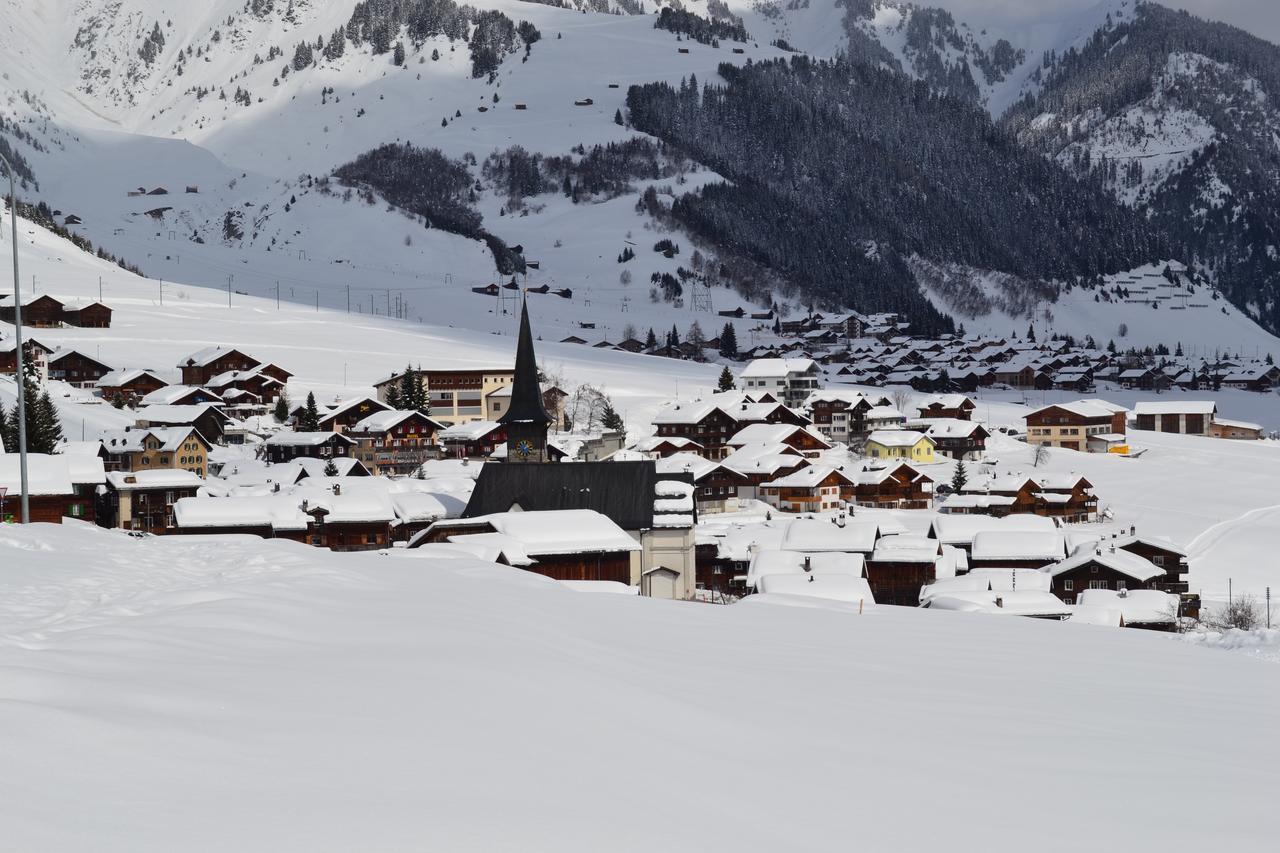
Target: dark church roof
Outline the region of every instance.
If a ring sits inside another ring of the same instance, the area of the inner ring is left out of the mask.
[[[550,424],[552,419],[546,410],[543,401],[526,302],[522,307],[519,334],[510,406],[498,419],[499,423],[532,423],[544,425]]]
[[[491,463],[483,466],[471,497],[462,517],[467,518],[510,511],[515,505],[526,511],[543,511],[573,509],[592,509],[608,517],[626,531],[653,528],[656,483],[659,479],[654,460],[622,462],[578,462],[531,464]],[[662,475],[663,480],[692,479],[676,475]]]

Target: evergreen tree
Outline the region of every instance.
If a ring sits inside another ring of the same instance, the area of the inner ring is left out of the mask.
[[[52,454],[56,451],[64,436],[55,406],[47,391],[43,391],[36,400],[33,415],[32,409],[28,408],[28,451],[34,453]]]
[[[680,337],[677,328],[674,323],[669,335],[669,346],[674,347],[678,346],[680,343]]]
[[[398,410],[402,410],[402,401],[399,383],[393,383],[388,386],[386,393],[385,401],[388,406],[393,409]]]
[[[652,327],[648,330],[645,342],[645,346],[647,349],[651,349],[657,346],[657,341],[654,329]]]
[[[1027,340],[1030,342],[1035,342],[1036,338],[1033,325],[1029,325],[1027,333]]]
[[[1184,353],[1183,348],[1181,342],[1177,342],[1175,349],[1175,357],[1183,357]]]
[[[723,368],[718,380],[718,390],[723,392],[734,390],[735,386],[734,376],[726,364]]]
[[[284,423],[288,421],[289,415],[289,400],[286,392],[283,389],[276,399],[273,413],[275,420],[279,423]]]
[[[726,322],[720,337],[720,353],[723,357],[730,358],[735,358],[738,354],[738,343],[736,337],[736,330],[731,322]]]
[[[968,481],[966,466],[964,464],[963,460],[957,462],[950,484],[953,492],[957,493],[961,492]]]
[[[686,342],[693,348],[694,352],[693,357],[700,362],[704,357],[704,352],[706,341],[705,336],[698,322],[694,321],[691,325],[686,335]]]
[[[313,392],[309,392],[306,401],[304,408],[299,419],[298,427],[298,431],[303,432],[316,432],[320,430],[319,422],[320,418],[318,407]]]
[[[16,453],[18,449],[16,446],[17,442],[15,437],[11,437],[10,432],[10,426],[6,412],[3,403],[0,403],[0,447],[7,453]]]
[[[339,472],[334,459],[330,458],[327,462],[323,470],[323,475],[327,477],[333,477],[338,476]]]
[[[620,109],[615,111],[614,123],[620,126],[624,125],[624,120],[622,115]]]
[[[423,401],[423,387],[420,379],[414,371],[411,365],[407,365],[401,377],[399,392],[399,410],[411,410],[418,409]]]
[[[603,403],[603,410],[601,416],[601,424],[603,428],[608,431],[619,432],[625,432],[625,423],[622,417],[614,408],[610,400],[606,398]]]
[[[1114,340],[1113,339],[1109,341],[1106,350],[1111,354],[1116,354],[1117,350]]]

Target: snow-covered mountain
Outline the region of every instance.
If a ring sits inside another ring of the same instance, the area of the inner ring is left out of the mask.
[[[12,58],[0,80],[0,146],[18,156],[29,194],[75,231],[149,275],[296,301],[435,320],[488,332],[508,328],[502,301],[471,290],[510,277],[512,259],[494,245],[518,246],[531,261],[527,283],[571,290],[545,334],[561,337],[595,325],[589,336],[619,341],[627,332],[722,323],[714,311],[776,304],[785,313],[815,299],[861,309],[887,274],[873,270],[863,287],[813,283],[808,260],[770,258],[680,218],[654,214],[722,177],[694,156],[652,147],[615,157],[593,148],[641,138],[625,108],[629,87],[652,82],[724,84],[718,66],[845,55],[924,82],[996,115],[1046,97],[1061,74],[1049,60],[1083,54],[1095,32],[1116,32],[1136,17],[1132,0],[1112,0],[1084,13],[1011,32],[975,29],[934,8],[866,0],[690,0],[680,3],[615,0],[393,2],[382,0],[212,0],[199,4],[152,0],[1,0],[0,51]],[[453,189],[396,187],[333,179],[341,167],[390,142],[436,150],[466,172]],[[989,260],[976,272],[1031,281],[1031,293],[1052,293],[1078,276],[1112,275],[1171,256],[1196,266],[1209,253],[1121,248],[1119,242],[1101,254],[1114,260],[1032,268]],[[973,264],[974,253],[882,242],[867,254],[873,264],[919,254],[932,264]],[[519,190],[508,160],[486,161],[517,146],[534,157],[537,180]],[[1204,126],[1167,111],[1159,133],[1204,141]],[[1076,166],[1076,149],[1047,150],[1043,135],[1019,137],[1067,169]],[[478,224],[473,229],[442,225],[442,192]],[[1045,303],[1033,297],[1010,320],[1044,316]],[[926,174],[934,193],[955,191],[944,176]],[[682,249],[678,254],[653,249],[664,238]],[[1093,202],[1054,215],[1064,223]],[[888,278],[911,282],[900,263]],[[1129,205],[1145,200],[1132,191],[1118,198]]]

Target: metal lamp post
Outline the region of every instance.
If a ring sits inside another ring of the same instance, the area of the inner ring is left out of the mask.
[[[18,444],[21,494],[20,499],[21,520],[23,524],[29,523],[29,494],[26,429],[24,356],[23,343],[18,252],[16,173],[12,163],[0,152],[0,162],[3,162],[8,172],[10,186],[11,222],[14,292],[14,314],[16,355]]]

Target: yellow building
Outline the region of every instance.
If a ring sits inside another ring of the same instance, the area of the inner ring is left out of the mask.
[[[103,434],[102,443],[107,455],[106,468],[111,471],[139,471],[173,469],[188,471],[200,477],[206,477],[210,444],[192,426],[156,428],[132,428]]]
[[[431,418],[447,425],[487,420],[486,398],[496,390],[512,385],[514,369],[500,369],[486,370],[413,370],[427,395]],[[402,374],[397,374],[375,385],[378,399],[385,402],[390,387],[402,382]]]
[[[864,451],[865,455],[873,459],[896,460],[903,460],[919,464],[929,464],[935,461],[935,442],[928,436],[919,432],[908,430],[878,430],[871,433],[866,442]]]

